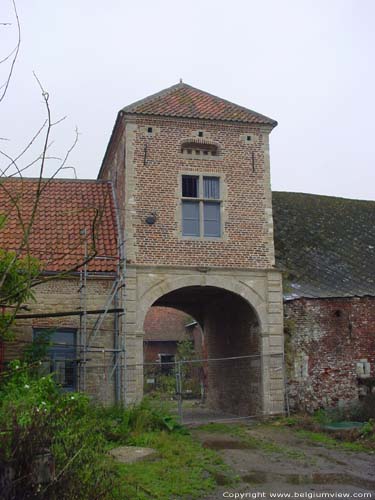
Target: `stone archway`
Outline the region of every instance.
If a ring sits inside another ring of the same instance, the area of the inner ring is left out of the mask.
[[[206,331],[208,358],[248,358],[240,360],[233,359],[225,364],[212,364],[209,372],[210,384],[209,401],[212,406],[237,415],[247,415],[281,413],[283,409],[283,377],[281,352],[283,347],[281,284],[280,276],[278,272],[251,271],[234,273],[225,271],[215,272],[210,270],[201,272],[183,269],[169,270],[152,267],[132,270],[130,281],[134,286],[128,293],[133,299],[126,301],[128,368],[134,363],[139,367],[143,361],[143,324],[148,310],[154,305],[171,307],[182,310],[197,319]],[[127,401],[138,401],[142,394],[143,380],[140,369],[134,371],[128,369]],[[131,379],[133,373],[137,374]]]
[[[266,303],[260,294],[246,282],[242,282],[229,277],[223,277],[200,275],[190,275],[188,276],[180,276],[159,280],[155,280],[154,283],[150,280],[150,286],[140,295],[139,300],[137,316],[137,325],[139,329],[143,329],[143,325],[146,314],[150,307],[158,301],[161,297],[179,289],[191,287],[214,287],[228,291],[240,296],[252,307],[257,317],[259,324],[262,325],[262,331],[267,330],[267,316]]]

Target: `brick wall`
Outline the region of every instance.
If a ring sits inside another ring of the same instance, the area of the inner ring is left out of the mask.
[[[214,301],[205,319],[205,338],[207,345],[207,350],[210,360],[207,366],[207,394],[208,404],[213,408],[219,408],[225,412],[243,416],[255,415],[262,413],[261,388],[261,367],[259,326],[253,311],[241,298],[230,294],[225,294]]]
[[[289,396],[292,407],[310,411],[323,407],[333,407],[343,402],[357,400],[359,396],[367,390],[357,375],[357,363],[365,359],[370,365],[370,377],[375,377],[375,297],[365,297],[363,298],[319,299],[301,299],[285,303],[285,314],[286,344],[285,348],[289,382]]]
[[[144,341],[144,359],[145,363],[160,363],[160,354],[176,355],[178,347],[178,343],[175,341]]]
[[[200,120],[126,116],[122,117],[101,172],[101,177],[114,179],[121,206],[121,211],[125,210],[127,257],[131,263],[174,266],[181,265],[193,266],[198,265],[240,268],[270,268],[274,262],[271,202],[269,175],[268,128],[245,124],[211,122]],[[224,231],[222,238],[215,241],[181,238],[180,215],[181,188],[179,184],[179,176],[183,173],[202,173],[221,176],[222,186]],[[202,131],[208,140],[219,145],[219,156],[188,158],[181,151],[182,141],[196,138],[198,131]],[[154,225],[146,225],[145,218],[152,212],[156,213],[157,219]],[[121,190],[124,185],[124,150],[126,169],[126,183],[125,207]],[[150,126],[154,130],[150,136],[147,131]],[[251,136],[251,142],[244,141],[247,135]]]

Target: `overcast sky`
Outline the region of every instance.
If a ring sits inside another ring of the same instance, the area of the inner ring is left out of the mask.
[[[280,125],[271,133],[271,172],[273,189],[314,193],[374,200],[374,157],[375,77],[374,60],[375,38],[375,0],[192,0],[185,2],[174,0],[63,0],[18,0],[17,5],[22,34],[20,52],[6,99],[0,104],[0,128],[1,148],[13,156],[26,145],[45,118],[45,111],[38,86],[32,74],[34,69],[50,96],[49,101],[54,119],[67,115],[66,120],[54,129],[54,143],[50,149],[49,156],[63,156],[74,140],[76,125],[79,131],[79,141],[68,160],[80,178],[96,178],[119,109],[130,103],[174,84],[181,78],[187,83],[276,119]],[[0,59],[12,48],[17,38],[11,0],[0,0],[0,22],[13,24],[0,27]],[[57,164],[57,160],[50,160],[47,175]],[[42,144],[36,143],[33,150],[35,155]],[[6,67],[3,63],[1,74],[3,82]],[[36,170],[29,169],[28,176],[36,175]],[[65,171],[64,176],[72,177],[72,171]]]

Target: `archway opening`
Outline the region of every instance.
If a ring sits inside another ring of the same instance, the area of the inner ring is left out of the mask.
[[[145,321],[145,341],[149,340],[150,327],[150,318],[159,310],[160,323],[170,324],[171,312],[178,310],[185,319],[189,318],[201,327],[203,343],[200,353],[202,357],[201,366],[201,371],[204,381],[204,397],[205,403],[209,408],[222,411],[231,415],[246,416],[258,415],[262,410],[260,322],[254,308],[241,296],[225,289],[212,286],[188,286],[170,292],[160,297],[153,303]],[[158,338],[154,337],[152,342],[157,342]],[[145,349],[145,360],[147,355]],[[163,310],[165,314],[163,319]]]
[[[184,395],[192,400],[199,400],[205,398],[204,378],[201,372],[201,360],[206,357],[203,332],[197,320],[189,314],[175,308],[160,306],[152,306],[147,313],[144,323],[143,357],[144,365],[144,394],[169,400],[176,396],[177,391],[176,368],[181,361],[185,362],[181,372],[184,377]]]

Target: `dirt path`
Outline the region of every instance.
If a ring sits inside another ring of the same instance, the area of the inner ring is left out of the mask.
[[[223,486],[204,500],[211,500],[225,498],[242,498],[240,496],[234,497],[235,493],[248,493],[243,498],[272,498],[271,493],[287,493],[292,498],[314,498],[318,498],[318,493],[332,493],[325,498],[339,498],[338,493],[351,494],[347,498],[368,498],[375,499],[375,454],[349,451],[311,442],[307,437],[302,437],[291,428],[260,425],[247,427],[233,427],[233,432],[221,429],[214,432],[203,430],[193,430],[194,435],[207,447],[217,450],[226,462],[240,478],[240,482],[234,486]]]

